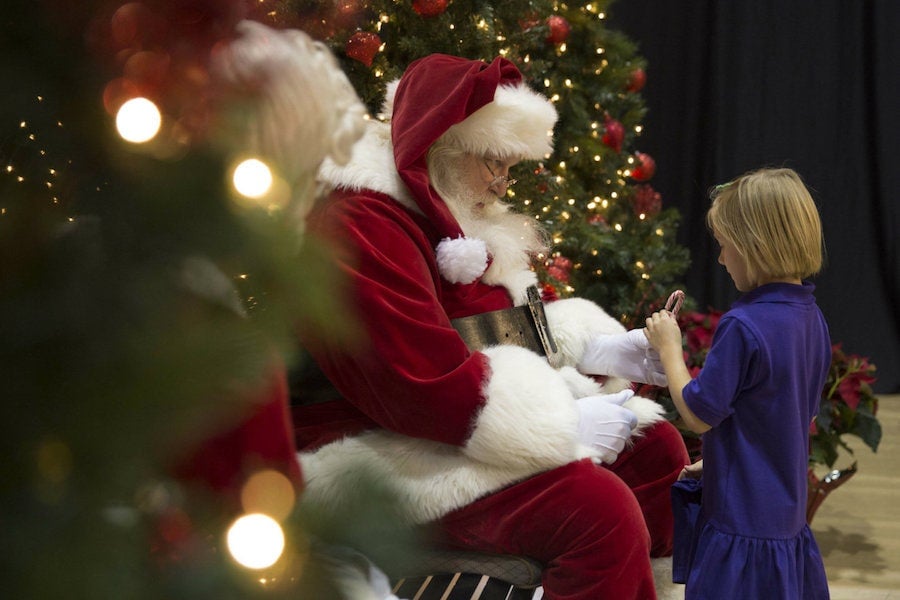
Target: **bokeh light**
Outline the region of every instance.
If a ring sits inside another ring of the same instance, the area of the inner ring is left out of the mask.
[[[278,522],[266,515],[257,513],[244,515],[236,520],[229,529],[227,533],[227,547],[233,558],[242,566],[252,569],[265,569],[275,564],[281,556],[285,546],[285,539],[283,531]]]
[[[269,469],[256,472],[249,477],[241,489],[241,501],[243,509],[246,513],[262,513],[281,521],[288,517],[294,507],[296,496],[294,486],[285,475],[277,471]]]
[[[236,190],[242,195],[249,198],[260,198],[266,194],[271,189],[273,181],[273,176],[271,171],[265,163],[255,157],[241,161],[235,168],[231,179]]]
[[[138,97],[127,101],[118,109],[116,117],[116,126],[120,136],[127,141],[134,143],[144,143],[154,138],[160,129],[162,119],[160,111],[154,103],[146,98]]]

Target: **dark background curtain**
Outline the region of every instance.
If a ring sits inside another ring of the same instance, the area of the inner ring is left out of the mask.
[[[698,308],[727,309],[738,294],[724,268],[717,264],[717,251],[704,223],[709,187],[761,166],[788,166],[798,171],[811,189],[822,216],[827,253],[825,269],[815,279],[817,299],[829,323],[833,342],[842,342],[845,352],[867,356],[878,366],[876,392],[900,392],[900,215],[900,169],[895,165],[900,145],[900,3],[895,0],[618,0],[610,6],[609,24],[633,38],[648,63],[644,92],[648,113],[637,149],[655,157],[658,173],[650,183],[662,194],[664,205],[678,208],[683,218],[678,237],[691,252],[692,264],[685,278],[686,292],[698,301]]]

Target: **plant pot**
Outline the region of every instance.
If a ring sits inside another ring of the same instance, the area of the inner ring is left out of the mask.
[[[847,481],[857,472],[857,463],[855,462],[849,467],[842,470],[832,470],[820,479],[816,475],[812,467],[808,467],[808,493],[806,515],[807,524],[811,524],[813,518],[819,507],[828,495]]]

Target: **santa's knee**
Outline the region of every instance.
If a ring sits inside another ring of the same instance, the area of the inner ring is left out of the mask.
[[[659,457],[660,468],[667,471],[673,467],[681,467],[689,460],[683,434],[667,420],[656,424],[647,430],[644,436],[652,447],[654,455]]]
[[[563,510],[558,513],[562,517],[561,530],[570,534],[574,543],[599,547],[606,547],[611,544],[621,548],[627,547],[645,554],[649,548],[649,535],[640,506],[632,491],[621,479],[588,461],[581,461],[567,466],[564,476],[560,482],[559,495],[564,498]]]

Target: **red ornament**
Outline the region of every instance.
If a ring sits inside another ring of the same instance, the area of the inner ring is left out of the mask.
[[[557,15],[551,15],[547,20],[547,24],[549,29],[549,33],[546,39],[547,42],[556,45],[560,44],[566,41],[570,33],[571,29],[569,22],[564,17]]]
[[[643,68],[636,68],[631,74],[628,83],[626,87],[627,91],[636,93],[643,89],[646,82],[646,74]]]
[[[607,116],[605,123],[605,129],[601,140],[604,144],[620,153],[625,134],[623,125],[618,121]]]
[[[347,56],[362,63],[367,66],[370,67],[377,52],[382,44],[381,38],[375,33],[359,31],[353,34],[347,42],[345,46],[345,52]]]
[[[635,187],[635,192],[632,201],[633,211],[636,216],[644,215],[646,217],[652,217],[657,215],[661,210],[661,195],[648,184],[640,184]]]
[[[542,291],[541,296],[542,301],[546,303],[552,302],[559,299],[559,295],[557,290],[552,284],[548,283],[544,283],[542,287]]]
[[[637,165],[631,169],[631,178],[637,181],[648,181],[654,176],[656,167],[655,160],[649,155],[638,151],[635,155]]]
[[[588,221],[591,225],[599,226],[605,229],[609,228],[607,222],[603,215],[596,213],[589,216]]]
[[[564,256],[558,255],[547,263],[547,273],[556,280],[563,283],[569,283],[570,275],[573,264],[571,260]]]
[[[448,5],[448,0],[414,0],[412,6],[416,13],[425,18],[437,16],[445,12]]]

